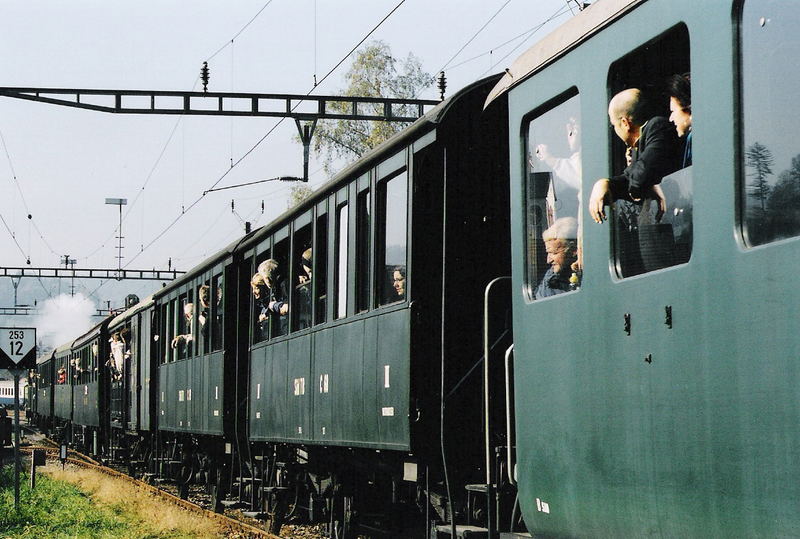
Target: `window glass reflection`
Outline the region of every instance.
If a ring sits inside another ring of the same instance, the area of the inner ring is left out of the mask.
[[[526,173],[526,242],[528,295],[532,299],[540,299],[579,289],[582,272],[580,242],[581,149],[580,100],[576,95],[532,119],[527,129],[528,153]]]
[[[791,60],[800,54],[800,39],[796,30],[800,25],[800,14],[795,3],[772,0],[749,0],[744,3],[741,19],[741,91],[743,126],[741,155],[742,161],[741,192],[743,213],[741,217],[747,244],[758,245],[800,234],[800,149],[797,141],[800,128],[792,111],[797,109],[796,89],[800,83],[800,71],[791,66]]]

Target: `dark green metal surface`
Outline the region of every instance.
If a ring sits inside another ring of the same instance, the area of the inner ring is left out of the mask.
[[[746,249],[737,234],[736,189],[735,23],[733,2],[649,1],[511,91],[509,96],[514,270],[515,366],[518,474],[522,512],[535,536],[580,537],[800,537],[800,382],[797,361],[800,354],[797,326],[800,282],[793,268],[800,256],[797,238],[755,249]],[[595,179],[609,175],[608,81],[610,63],[683,21],[691,39],[692,111],[694,116],[694,248],[688,264],[620,281],[609,264],[610,224],[596,225],[583,213],[584,282],[580,292],[530,303],[524,297],[524,229],[522,201],[525,149],[519,138],[523,116],[575,84],[581,97],[583,144],[583,205]],[[623,315],[631,314],[631,336],[623,331]],[[665,307],[672,307],[673,327],[665,325]]]

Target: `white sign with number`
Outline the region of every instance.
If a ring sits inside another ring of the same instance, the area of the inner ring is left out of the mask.
[[[14,364],[18,364],[36,345],[36,332],[34,328],[0,328],[0,349]]]

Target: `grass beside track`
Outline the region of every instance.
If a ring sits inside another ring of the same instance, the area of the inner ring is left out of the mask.
[[[20,489],[20,511],[14,511],[13,465],[0,468],[0,538],[150,538],[154,539],[169,538],[231,537],[215,523],[200,518],[177,507],[166,504],[154,497],[138,491],[95,471],[72,468],[65,471],[55,464],[38,469],[36,489],[30,490],[27,472],[22,474]]]

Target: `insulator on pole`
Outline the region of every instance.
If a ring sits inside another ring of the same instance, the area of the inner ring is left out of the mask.
[[[203,84],[203,91],[207,93],[207,88],[210,78],[210,71],[207,62],[203,62],[203,65],[201,69],[201,80]]]
[[[440,71],[438,78],[437,85],[440,92],[440,100],[444,100],[446,87],[446,82],[447,82],[444,71]]]

